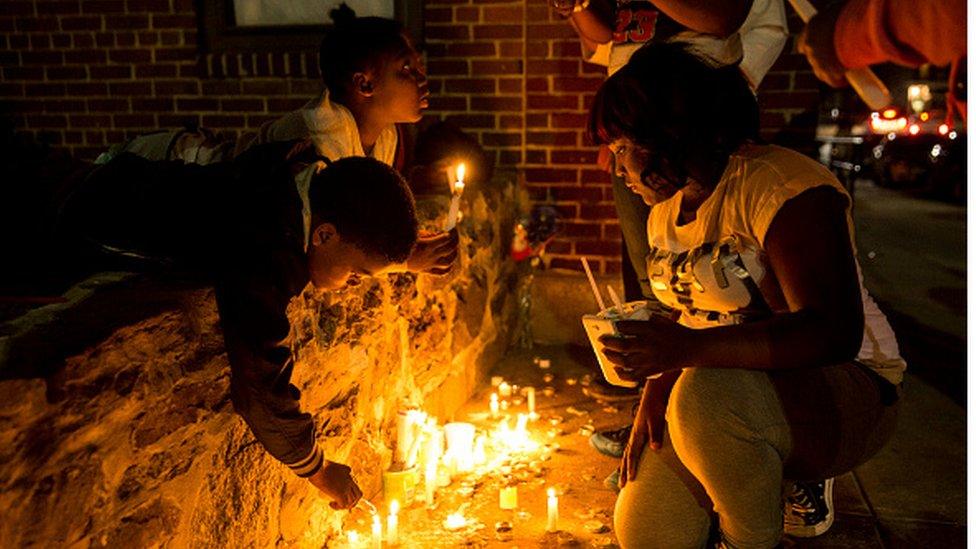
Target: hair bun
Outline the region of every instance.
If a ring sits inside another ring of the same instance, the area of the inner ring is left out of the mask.
[[[330,10],[330,17],[336,26],[346,26],[356,19],[356,12],[343,1],[339,6]]]

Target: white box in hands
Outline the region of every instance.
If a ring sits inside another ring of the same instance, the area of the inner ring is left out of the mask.
[[[628,381],[621,379],[614,368],[613,364],[606,357],[604,353],[604,346],[598,339],[607,333],[621,337],[616,330],[614,322],[618,320],[649,320],[654,311],[648,301],[641,300],[621,304],[622,311],[618,312],[616,306],[609,307],[596,314],[590,314],[582,316],[582,322],[603,374],[608,383],[621,387],[633,388],[637,386],[636,382]]]

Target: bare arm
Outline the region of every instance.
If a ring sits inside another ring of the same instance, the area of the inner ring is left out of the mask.
[[[819,187],[807,191],[785,203],[774,219],[765,237],[765,249],[772,269],[779,282],[789,310],[762,321],[698,330],[689,329],[665,319],[616,322],[620,334],[637,336],[629,339],[607,336],[600,339],[607,347],[606,356],[617,365],[617,372],[625,379],[640,379],[653,374],[686,367],[737,368],[763,370],[816,367],[854,359],[863,338],[864,321],[859,282],[848,231],[845,209],[846,200],[835,188]]]
[[[650,0],[663,13],[680,24],[692,30],[724,37],[730,36],[740,28],[748,15],[752,5],[752,0]]]

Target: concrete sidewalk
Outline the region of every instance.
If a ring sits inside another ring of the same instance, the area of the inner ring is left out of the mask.
[[[966,425],[964,409],[914,376],[908,376],[897,431],[885,449],[862,467],[837,479],[834,497],[836,516],[834,525],[826,534],[814,539],[787,539],[786,547],[815,548],[953,548],[966,546]],[[630,404],[615,404],[616,413],[603,413],[603,406],[582,395],[578,387],[565,386],[566,377],[577,378],[596,367],[588,349],[571,346],[544,346],[528,351],[512,352],[493,372],[521,384],[543,385],[537,378],[542,374],[532,364],[532,356],[551,357],[559,395],[555,402],[540,399],[540,404],[560,410],[570,407],[585,411],[598,429],[616,427],[628,421]],[[575,487],[575,497],[565,503],[573,506],[568,517],[586,507],[598,511],[610,525],[614,496],[602,486],[602,479],[614,469],[617,462],[601,455],[589,447],[586,437],[576,434],[574,425],[567,435],[559,439],[563,451],[554,457],[552,481],[566,483]],[[592,543],[579,525],[567,525],[566,530]],[[482,408],[487,394],[475,398]]]

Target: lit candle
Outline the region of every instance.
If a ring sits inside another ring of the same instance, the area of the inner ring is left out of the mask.
[[[508,383],[503,381],[499,384],[498,389],[501,397],[507,398],[511,397],[512,391],[512,386]]]
[[[428,506],[433,506],[434,504],[435,493],[437,481],[437,460],[433,461],[429,461],[426,465],[424,481],[425,479],[425,493]]]
[[[452,513],[446,517],[444,524],[445,528],[449,530],[458,530],[466,526],[467,522],[464,516],[460,513]]]
[[[554,487],[547,490],[548,497],[547,500],[547,525],[546,530],[549,532],[554,532],[558,530],[558,501]]]
[[[356,531],[349,531],[347,534],[349,546],[354,548],[359,546],[360,540],[359,533]]]
[[[499,414],[499,399],[497,393],[492,393],[490,397],[490,410],[492,418],[497,418]]]
[[[372,545],[373,549],[382,549],[382,526],[380,518],[378,514],[373,514],[372,531]]]
[[[398,544],[398,522],[399,502],[396,500],[391,500],[389,508],[389,515],[387,518],[387,543],[390,545],[394,545]]]
[[[526,392],[527,404],[529,415],[533,420],[538,417],[536,413],[536,395],[534,387],[527,387]]]
[[[499,507],[504,510],[515,510],[518,506],[518,497],[517,486],[513,485],[500,488],[499,499]]]
[[[447,454],[450,458],[450,462],[455,468],[456,472],[467,472],[471,470],[473,466],[473,450],[475,435],[475,429],[474,425],[469,423],[453,422],[445,425],[445,434],[447,441]]]
[[[461,162],[456,169],[456,180],[453,185],[452,196],[447,221],[446,219],[444,230],[449,231],[455,227],[459,211],[460,201],[464,188],[465,165]]]

